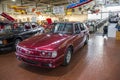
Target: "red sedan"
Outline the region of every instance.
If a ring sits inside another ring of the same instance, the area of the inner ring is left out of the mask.
[[[67,23],[58,23],[53,27],[49,33],[39,34],[34,36],[19,43],[16,48],[16,53],[17,59],[21,61],[30,65],[42,67],[49,68],[54,68],[62,64],[63,65],[68,65],[70,63],[72,55],[77,50],[85,44],[89,43],[88,42],[89,37],[89,33],[88,28],[84,25],[86,24],[80,23],[71,22]]]

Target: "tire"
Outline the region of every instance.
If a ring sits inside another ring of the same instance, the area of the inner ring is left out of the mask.
[[[19,39],[16,39],[14,43],[14,48],[16,48],[17,44],[18,44],[23,40]]]
[[[65,55],[63,64],[61,65],[66,66],[70,63],[72,55],[72,51],[71,48],[68,48]]]
[[[84,44],[86,44],[84,45],[88,44],[89,37],[87,36]]]

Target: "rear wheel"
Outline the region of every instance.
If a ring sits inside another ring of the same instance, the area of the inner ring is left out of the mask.
[[[89,37],[87,36],[85,41],[85,45],[88,44]]]
[[[66,53],[63,64],[65,66],[69,64],[71,60],[72,55],[72,51],[71,48],[68,48],[66,52]]]

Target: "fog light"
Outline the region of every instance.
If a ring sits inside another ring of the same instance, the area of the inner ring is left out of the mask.
[[[51,66],[52,68],[52,64],[48,64],[50,68]]]

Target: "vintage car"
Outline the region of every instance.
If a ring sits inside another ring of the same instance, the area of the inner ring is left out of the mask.
[[[3,51],[8,50],[12,48],[12,49],[15,48],[16,45],[21,41],[27,38],[28,38],[33,35],[37,33],[38,32],[43,32],[44,28],[43,28],[36,23],[32,22],[34,23],[27,22],[21,23],[14,23],[18,25],[14,25],[13,23],[5,23],[1,22],[0,25],[0,51]]]
[[[40,34],[33,36],[32,37],[25,40],[19,43],[16,48],[16,55],[17,59],[29,65],[37,66],[47,68],[54,68],[62,64],[63,65],[68,65],[70,63],[72,55],[77,50],[85,44],[89,43],[88,42],[89,37],[89,33],[88,29],[85,24],[76,22],[66,22],[62,23],[58,23],[53,27],[49,33]]]

